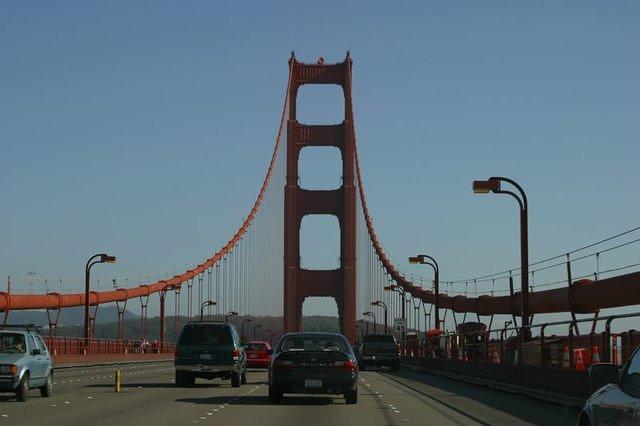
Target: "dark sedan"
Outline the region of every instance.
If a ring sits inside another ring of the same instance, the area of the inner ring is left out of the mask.
[[[356,358],[347,339],[343,335],[335,333],[300,332],[298,333],[287,333],[280,338],[273,351],[272,361],[269,368],[269,399],[273,402],[279,401],[285,393],[330,394],[343,394],[347,404],[357,404],[358,368]]]

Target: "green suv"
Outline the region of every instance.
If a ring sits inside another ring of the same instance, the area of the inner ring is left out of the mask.
[[[192,386],[197,378],[207,379],[220,378],[224,380],[231,379],[232,387],[239,387],[246,382],[246,356],[244,348],[241,344],[239,334],[233,325],[223,322],[190,322],[183,327],[176,345],[175,356],[175,382],[177,387]]]
[[[26,401],[30,389],[39,387],[42,397],[48,397],[52,395],[53,375],[53,365],[51,357],[43,340],[36,330],[34,326],[6,326],[0,332],[0,392],[15,392],[18,401]]]

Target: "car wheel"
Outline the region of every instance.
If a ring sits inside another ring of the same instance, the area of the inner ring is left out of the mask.
[[[275,390],[271,388],[270,387],[268,393],[269,401],[272,402],[277,402],[281,401],[283,397],[283,393]]]
[[[246,369],[244,370],[243,371],[241,377],[241,384],[247,384],[247,373]]]
[[[187,386],[193,386],[195,385],[196,377],[192,374],[186,373],[186,382]]]
[[[185,373],[181,371],[176,371],[175,376],[175,385],[178,387],[183,387],[187,386],[187,378]]]
[[[232,387],[236,388],[241,386],[241,374],[235,372],[231,374],[231,381]]]
[[[18,401],[23,402],[27,400],[29,388],[29,377],[28,373],[25,373],[16,390],[16,397]]]
[[[53,382],[51,372],[47,377],[46,382],[44,386],[40,387],[40,392],[42,397],[50,397],[52,394],[53,386]]]
[[[347,404],[356,404],[358,400],[358,396],[357,389],[355,390],[350,390],[346,392],[345,392],[344,396]]]

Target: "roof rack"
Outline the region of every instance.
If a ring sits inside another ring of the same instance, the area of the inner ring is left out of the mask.
[[[25,329],[28,331],[34,331],[39,332],[39,330],[44,326],[33,324],[3,324],[5,325],[0,325],[0,330],[11,329]]]

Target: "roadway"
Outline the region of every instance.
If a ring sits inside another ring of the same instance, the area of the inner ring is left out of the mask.
[[[17,403],[11,394],[0,394],[0,424],[31,425],[176,425],[184,424],[267,425],[368,425],[490,425],[523,424],[566,425],[575,424],[578,411],[514,394],[503,392],[403,369],[399,373],[368,371],[360,373],[359,401],[357,405],[346,405],[343,399],[320,396],[303,396],[285,397],[282,403],[270,404],[267,397],[266,372],[262,370],[250,370],[248,384],[238,388],[232,388],[228,382],[199,380],[192,388],[174,388],[174,371],[171,361],[146,364],[132,364],[118,367],[122,375],[122,393],[115,393],[113,387],[114,366],[80,367],[55,371],[54,395],[50,398],[42,398],[37,390],[32,390],[26,403]]]

